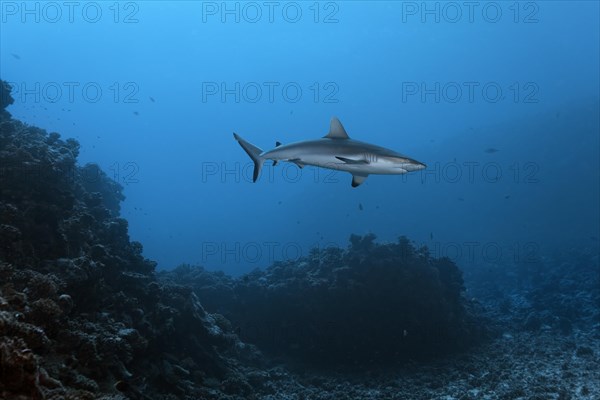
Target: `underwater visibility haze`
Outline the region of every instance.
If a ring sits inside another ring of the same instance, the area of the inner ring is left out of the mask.
[[[596,1],[428,2],[400,1],[219,2],[211,1],[1,1],[0,6],[0,399],[600,399],[600,4]]]

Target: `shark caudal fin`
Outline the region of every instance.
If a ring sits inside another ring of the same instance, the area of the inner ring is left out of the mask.
[[[264,160],[260,155],[263,151],[259,148],[248,142],[241,137],[235,133],[233,133],[234,137],[239,143],[240,145],[250,157],[254,163],[253,182],[256,182],[261,170]]]

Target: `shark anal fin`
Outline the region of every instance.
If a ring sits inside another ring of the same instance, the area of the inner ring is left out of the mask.
[[[328,133],[325,137],[325,138],[336,139],[349,139],[349,137],[341,123],[338,118],[334,117],[331,120],[330,125],[330,129]]]
[[[342,161],[347,164],[368,164],[369,162],[365,160],[357,160],[351,159],[344,157],[336,156],[337,159]]]
[[[272,166],[276,166],[278,164],[278,160],[273,160],[273,162]]]
[[[352,187],[354,188],[358,186],[364,182],[367,179],[368,175],[354,175],[353,173],[352,183]]]

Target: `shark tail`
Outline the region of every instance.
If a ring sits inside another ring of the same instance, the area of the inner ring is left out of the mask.
[[[263,165],[265,159],[259,155],[264,152],[259,148],[248,142],[241,137],[235,133],[233,133],[234,137],[239,143],[240,145],[250,157],[254,161],[253,182],[257,180]]]

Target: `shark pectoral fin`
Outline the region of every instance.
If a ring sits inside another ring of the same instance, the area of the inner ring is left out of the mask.
[[[272,166],[276,166],[278,164],[278,160],[273,160],[273,162]]]
[[[368,164],[368,161],[364,160],[356,160],[338,156],[334,157],[342,161],[347,164]]]
[[[367,179],[368,175],[361,175],[353,174],[352,183],[353,184],[351,184],[353,188],[358,186],[364,182]]]
[[[297,158],[295,159],[289,159],[288,161],[293,163],[299,167],[301,170],[305,165],[306,164],[302,163],[301,159]]]

